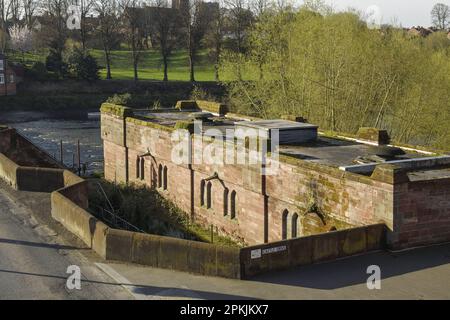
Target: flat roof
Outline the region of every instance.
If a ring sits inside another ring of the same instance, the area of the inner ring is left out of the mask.
[[[349,166],[357,164],[355,161],[358,157],[364,157],[372,154],[371,149],[373,146],[354,141],[324,136],[319,136],[316,141],[304,143],[296,145],[283,145],[279,146],[279,154],[303,160],[336,167]],[[217,129],[223,132],[228,129],[235,129],[236,125],[257,128],[262,128],[268,130],[273,129],[290,130],[313,129],[318,128],[318,126],[305,123],[300,123],[284,120],[272,120],[244,121],[236,119],[214,116],[210,120],[203,122],[203,132],[212,128]],[[157,112],[150,110],[141,110],[133,112],[137,115],[143,116],[150,122],[156,123],[167,126],[174,127],[177,121],[186,121],[191,119],[190,115],[194,112],[176,110]],[[407,159],[428,157],[418,153],[407,152],[404,156],[398,157],[398,160]]]
[[[285,120],[260,120],[256,121],[242,121],[238,122],[238,125],[252,128],[257,129],[268,130],[272,130],[277,129],[281,131],[291,130],[312,129],[318,129],[318,126],[316,125]]]

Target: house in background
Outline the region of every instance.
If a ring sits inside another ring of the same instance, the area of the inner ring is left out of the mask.
[[[5,56],[2,54],[0,54],[0,96],[13,95],[17,94],[16,93],[16,76],[14,70],[8,66],[7,60]]]

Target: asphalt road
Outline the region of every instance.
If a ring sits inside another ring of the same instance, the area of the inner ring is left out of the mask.
[[[57,299],[132,299],[131,295],[122,287],[96,267],[94,263],[87,259],[82,253],[85,249],[65,244],[63,240],[59,238],[57,234],[47,227],[38,223],[32,216],[28,208],[17,203],[0,187],[0,299]],[[68,277],[67,268],[73,265],[80,267],[81,273],[81,290],[69,290],[66,285]]]

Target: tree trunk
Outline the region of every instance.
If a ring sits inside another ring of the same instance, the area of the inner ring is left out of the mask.
[[[138,81],[138,64],[136,60],[135,60],[133,64],[134,64],[134,81]]]
[[[163,55],[164,72],[164,77],[163,81],[166,82],[168,81],[168,63],[167,59],[168,60],[166,55]]]
[[[111,80],[112,79],[111,70],[110,56],[108,51],[106,49],[105,52],[105,56],[107,71],[106,79],[109,80]]]
[[[192,53],[191,52],[189,56],[190,70],[190,80],[191,82],[195,82],[194,63],[194,58]]]

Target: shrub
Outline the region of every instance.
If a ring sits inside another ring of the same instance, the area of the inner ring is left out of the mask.
[[[199,100],[212,101],[216,101],[216,98],[210,94],[202,88],[196,85],[195,85],[191,93],[189,101],[190,100],[196,101]]]
[[[46,63],[45,63],[47,72],[48,71],[53,72],[62,77],[67,74],[67,66],[64,62],[61,54],[54,50],[51,50],[49,54],[46,58]]]
[[[94,57],[87,53],[85,53],[78,49],[75,49],[68,58],[68,68],[71,75],[77,79],[81,80],[94,81],[99,79],[99,67]]]
[[[127,93],[123,94],[115,94],[111,97],[110,97],[105,101],[108,103],[124,106],[130,105],[129,104],[131,100],[132,99],[131,94]]]
[[[55,76],[48,73],[47,69],[45,64],[41,62],[35,62],[30,69],[25,69],[25,76],[30,79],[40,81],[51,80],[55,78]]]

